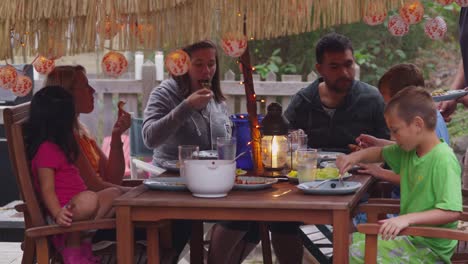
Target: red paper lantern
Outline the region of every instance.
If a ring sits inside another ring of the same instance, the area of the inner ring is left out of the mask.
[[[23,75],[19,75],[17,79],[16,85],[11,89],[14,94],[20,97],[27,96],[25,95],[29,94],[32,89],[32,84],[33,86],[32,80],[28,77]]]
[[[468,0],[455,0],[455,1],[459,6],[464,7],[468,7]]]
[[[387,17],[387,13],[385,7],[386,6],[381,6],[380,10],[374,3],[368,3],[366,11],[363,17],[363,21],[367,24],[372,26],[377,25],[378,25],[384,22],[385,18]]]
[[[400,8],[400,12],[399,13],[401,17],[406,23],[411,24],[415,24],[421,21],[423,17],[424,13],[424,8],[420,1],[412,1],[406,3]]]
[[[109,51],[103,58],[101,62],[101,66],[102,70],[106,75],[117,78],[127,71],[128,63],[127,58],[126,60],[125,56],[120,53],[112,51]]]
[[[18,76],[16,69],[12,66],[11,65],[7,65],[0,68],[0,87],[1,87],[8,90],[14,88],[16,84]]]
[[[408,33],[409,29],[409,25],[399,16],[397,15],[390,17],[388,24],[388,29],[391,34],[395,36],[402,36]]]
[[[43,56],[39,56],[34,62],[33,65],[36,71],[41,74],[46,75],[52,71],[55,67],[55,62],[54,60],[50,60]]]
[[[442,5],[447,5],[453,3],[454,0],[437,0],[438,3]]]
[[[436,40],[443,38],[444,36],[447,31],[447,25],[443,18],[439,16],[429,20],[425,23],[425,28],[424,30],[426,35],[430,38]]]
[[[181,50],[176,50],[167,55],[165,61],[165,66],[168,71],[174,76],[178,76],[183,75],[188,72],[189,69],[191,64],[190,63],[190,57],[185,51]]]
[[[116,36],[119,31],[119,25],[117,22],[113,22],[108,19],[106,19],[104,27],[104,39],[109,40],[110,40],[115,36]]]
[[[229,56],[234,57],[240,57],[245,51],[247,47],[247,37],[244,35],[240,33],[235,33],[229,32],[224,35],[221,41],[223,51]]]

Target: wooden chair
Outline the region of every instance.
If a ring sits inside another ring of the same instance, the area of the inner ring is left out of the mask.
[[[380,199],[374,200],[370,199],[368,204],[364,204],[359,207],[360,211],[367,213],[368,224],[359,224],[357,228],[359,232],[366,234],[365,243],[365,258],[364,262],[367,264],[375,264],[377,260],[377,238],[380,225],[376,224],[377,220],[382,218],[383,215],[390,214],[398,214],[400,210],[399,200],[391,199]],[[441,238],[457,240],[460,242],[464,241],[468,241],[468,232],[444,228],[428,227],[409,227],[401,231],[399,235],[423,236],[426,237]],[[468,263],[468,254],[464,252],[456,252],[452,257],[452,263]],[[468,207],[464,207],[459,220],[464,221],[468,221]]]
[[[92,229],[108,229],[115,228],[115,219],[107,219],[75,222],[71,226],[66,228],[55,225],[50,225],[46,223],[44,211],[39,202],[40,200],[34,188],[30,171],[30,165],[26,154],[25,145],[23,134],[23,124],[28,120],[30,104],[26,103],[13,107],[4,110],[4,120],[11,162],[16,178],[24,205],[17,207],[23,211],[25,218],[25,230],[24,253],[22,263],[32,263],[34,259],[34,248],[36,257],[38,263],[49,263],[53,250],[49,245],[48,240],[48,236]]]

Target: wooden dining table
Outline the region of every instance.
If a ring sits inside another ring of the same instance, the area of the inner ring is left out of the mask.
[[[152,190],[143,185],[138,186],[115,200],[117,231],[117,262],[127,264],[133,263],[134,245],[134,238],[133,229],[136,222],[153,223],[169,219],[177,219],[200,220],[204,221],[219,220],[265,221],[289,221],[302,222],[306,224],[327,224],[333,226],[333,263],[348,263],[349,245],[349,235],[353,211],[357,208],[358,203],[373,182],[370,175],[354,175],[346,180],[361,182],[362,187],[354,193],[345,195],[315,195],[305,194],[294,185],[288,182],[278,182],[270,188],[259,190],[232,190],[225,198],[196,198],[188,191],[166,191]],[[158,229],[153,225],[147,225],[152,229],[147,231],[148,237],[147,245],[148,263],[159,263],[159,252]],[[202,256],[199,252],[196,258],[191,258],[191,263],[203,263]]]

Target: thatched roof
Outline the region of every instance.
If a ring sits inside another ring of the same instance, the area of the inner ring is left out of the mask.
[[[15,42],[14,49],[16,53],[33,56],[37,54],[61,55],[65,53],[69,55],[106,48],[120,50],[155,50],[162,47],[175,47],[187,44],[198,40],[222,36],[226,32],[242,32],[243,15],[247,14],[247,30],[249,38],[265,39],[311,31],[338,24],[350,23],[360,21],[368,3],[378,4],[390,10],[396,8],[403,0],[7,0],[0,3],[0,59],[11,57],[12,53],[10,35],[14,36]],[[115,41],[104,41],[112,37]]]

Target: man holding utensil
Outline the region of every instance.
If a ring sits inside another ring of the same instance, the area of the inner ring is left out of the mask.
[[[451,90],[459,90],[468,88],[468,7],[462,7],[460,12],[459,23],[459,29],[460,34],[459,38],[462,60],[460,61],[457,73],[451,86]],[[462,103],[466,107],[468,107],[468,95],[467,95],[456,100],[443,101],[437,106],[447,122],[451,121],[451,115],[455,112],[457,103]]]
[[[324,36],[318,43],[316,47],[316,57],[317,61],[316,68],[321,77],[307,87],[300,90],[292,99],[284,114],[293,129],[303,129],[308,136],[308,147],[319,148],[332,151],[349,152],[348,144],[354,144],[354,139],[362,133],[370,134],[380,138],[388,138],[389,134],[383,115],[384,101],[376,88],[365,83],[355,80],[355,62],[352,44],[348,38],[339,34],[331,33]]]

